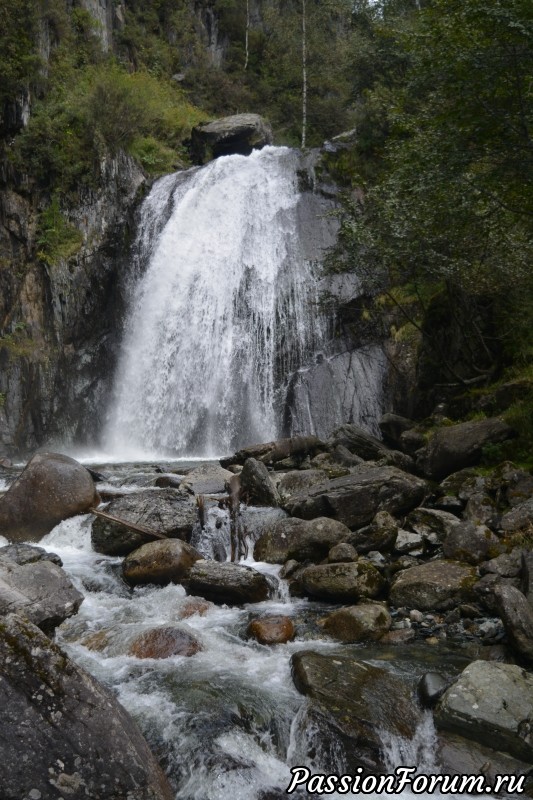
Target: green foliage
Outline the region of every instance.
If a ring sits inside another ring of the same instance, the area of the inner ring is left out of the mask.
[[[0,109],[7,102],[12,101],[36,79],[41,61],[35,51],[35,43],[38,21],[38,17],[36,3],[31,0],[0,0],[0,16],[2,23],[0,30]]]
[[[414,13],[409,3],[381,3],[358,10],[358,34],[361,45],[355,62],[362,68],[357,78],[359,131],[361,137],[355,148],[360,177],[367,190],[363,199],[349,201],[341,223],[340,248],[332,260],[334,270],[356,270],[370,293],[382,286],[415,286],[420,296],[442,286],[453,310],[453,298],[465,297],[492,310],[495,325],[490,337],[476,328],[476,314],[462,321],[465,350],[472,338],[479,339],[489,355],[508,361],[531,358],[533,342],[527,321],[533,308],[531,264],[533,253],[533,145],[531,131],[533,120],[533,17],[531,5],[523,0],[435,0]],[[382,125],[372,124],[381,113]]]
[[[76,253],[82,245],[83,237],[80,231],[68,222],[61,211],[58,197],[54,196],[49,206],[40,216],[37,243],[39,247],[38,258],[49,266],[54,266],[60,259],[67,259]]]

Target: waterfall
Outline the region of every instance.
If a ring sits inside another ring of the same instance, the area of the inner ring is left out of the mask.
[[[320,293],[315,264],[326,244],[321,229],[326,212],[319,213],[315,205],[305,210],[298,187],[299,152],[284,148],[267,147],[247,157],[236,155],[219,158],[206,166],[159,179],[142,205],[128,312],[113,397],[104,435],[105,449],[127,458],[160,456],[217,457],[254,442],[273,440],[280,435],[307,432],[325,435],[339,422],[357,421],[328,389],[323,390],[316,425],[309,411],[313,403],[298,390],[297,372],[307,373],[324,356],[329,326],[319,308]],[[366,393],[376,397],[375,380]]]

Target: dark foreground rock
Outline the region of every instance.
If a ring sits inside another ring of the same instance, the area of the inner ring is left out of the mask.
[[[224,155],[238,154],[249,155],[253,149],[259,149],[273,142],[272,129],[267,121],[258,114],[247,113],[234,115],[198,125],[192,130],[191,141],[191,153],[194,163],[202,164],[211,159]]]
[[[0,499],[0,534],[15,542],[30,541],[38,541],[64,519],[86,512],[92,507],[98,504],[99,500],[92,477],[83,466],[73,459],[61,454],[49,453],[37,453],[30,461],[20,476]]]
[[[304,519],[312,519],[323,516],[333,518],[352,528],[359,528],[370,522],[378,511],[386,511],[392,514],[402,514],[408,512],[421,503],[427,490],[427,482],[394,467],[362,466],[356,468],[353,474],[325,482],[291,498],[284,507],[290,515]]]
[[[391,588],[390,597],[391,603],[398,607],[405,606],[412,609],[427,610],[448,610],[462,603],[468,603],[475,600],[474,587],[477,581],[477,574],[475,568],[453,561],[432,561],[418,566],[414,566],[401,572]]]
[[[51,633],[63,621],[77,612],[83,600],[83,596],[73,585],[66,573],[56,564],[45,560],[19,565],[2,557],[0,561],[0,614],[15,613],[27,619],[47,633]]]
[[[174,794],[134,721],[109,692],[73,662],[37,628],[14,615],[10,615],[0,621],[0,743],[2,754],[0,762],[0,783],[2,800],[20,800],[24,798],[68,798],[72,800],[152,800],[173,800]]]
[[[319,561],[325,558],[333,546],[345,540],[351,532],[345,525],[337,521],[323,517],[312,520],[303,520],[292,518],[282,519],[267,528],[255,544],[254,553],[255,560],[282,564],[289,559]]]
[[[125,495],[111,502],[105,510],[108,514],[172,538],[176,538],[188,542],[191,536],[192,530],[198,519],[197,509],[188,494],[179,490],[169,488],[163,489],[144,490],[138,493]],[[93,547],[99,553],[116,556],[125,556],[146,543],[153,541],[153,537],[132,531],[120,524],[99,517],[94,520],[91,535]]]
[[[403,469],[409,469],[415,464],[408,455],[388,447],[382,442],[355,425],[351,424],[345,424],[336,429],[332,435],[331,446],[342,446],[352,453],[366,460],[380,460],[391,466],[396,466]]]
[[[198,595],[219,604],[240,605],[246,603],[260,602],[268,598],[270,591],[269,584],[265,576],[256,570],[235,563],[200,560],[195,563],[191,569],[185,584],[189,593]]]
[[[529,763],[533,763],[533,676],[518,666],[484,661],[475,661],[466,668],[455,683],[445,692],[434,712],[437,725],[445,730],[462,735],[489,747],[506,752]]]
[[[424,474],[433,479],[441,479],[454,472],[475,465],[481,459],[482,449],[485,445],[499,443],[513,437],[515,433],[511,427],[498,418],[482,420],[467,422],[439,429],[434,434],[424,449],[418,453],[417,466]]]
[[[201,554],[188,544],[178,539],[169,539],[147,543],[131,553],[123,560],[122,571],[125,581],[131,585],[151,584],[166,585],[179,582],[188,575],[190,569],[196,561],[202,558]]]
[[[355,661],[352,657],[324,655],[309,651],[302,651],[293,655],[291,663],[293,679],[297,689],[312,700],[308,711],[309,723],[316,724],[323,749],[339,744],[348,769],[353,770],[360,766],[375,772],[384,771],[383,752],[383,733],[412,738],[419,719],[419,713],[411,697],[410,689],[399,679],[383,669]]]

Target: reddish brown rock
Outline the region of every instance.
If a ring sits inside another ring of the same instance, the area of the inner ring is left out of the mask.
[[[283,644],[293,639],[295,634],[294,624],[290,618],[282,616],[274,616],[253,620],[249,625],[247,631],[249,636],[256,639],[259,643],[264,645]]]
[[[171,626],[166,626],[142,632],[130,645],[129,654],[141,659],[149,658],[162,659],[177,655],[190,657],[194,655],[203,649],[199,641],[190,633],[180,628]]]

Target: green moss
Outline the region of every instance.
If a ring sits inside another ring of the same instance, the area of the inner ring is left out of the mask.
[[[37,254],[39,259],[49,266],[53,266],[61,260],[65,260],[76,254],[82,246],[83,240],[82,234],[75,226],[71,225],[61,212],[58,196],[54,196],[49,206],[40,215],[37,241],[39,249]]]

